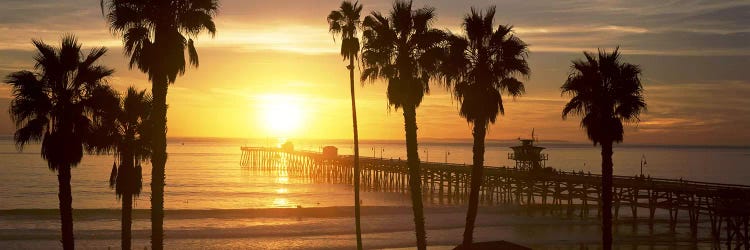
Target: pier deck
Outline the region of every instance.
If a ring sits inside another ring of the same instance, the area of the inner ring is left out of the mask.
[[[714,249],[750,249],[749,225],[750,221],[750,186],[668,179],[621,176],[614,176],[613,205],[615,221],[630,221],[634,227],[639,223],[647,223],[652,232],[658,210],[669,215],[669,230],[674,233],[678,223],[688,223],[692,239],[697,239],[699,223],[708,223]],[[587,217],[594,209],[599,216],[600,206],[601,175],[558,171],[531,171],[512,168],[486,166],[484,173],[484,178],[480,193],[480,203],[487,205],[512,204],[531,207],[549,207],[551,212],[572,216]],[[324,156],[321,152],[305,151],[286,151],[279,148],[241,147],[242,154],[240,164],[244,167],[265,171],[284,171],[288,176],[308,178],[315,182],[353,184],[353,156]],[[443,204],[460,204],[468,201],[470,182],[471,165],[421,162],[422,189],[425,195]],[[360,156],[361,186],[362,190],[408,193],[408,171],[406,161]],[[639,218],[639,211],[647,213]]]

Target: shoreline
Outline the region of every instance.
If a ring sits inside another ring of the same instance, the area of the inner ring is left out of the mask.
[[[301,216],[313,218],[328,218],[353,216],[353,206],[323,206],[319,207],[283,207],[249,208],[215,209],[166,209],[166,217],[175,219],[213,218],[217,219],[248,218],[293,218]],[[32,208],[28,209],[10,209],[0,210],[0,219],[12,220],[29,219],[43,220],[48,219],[59,219],[59,209],[40,208],[40,209]],[[74,219],[119,219],[121,209],[113,208],[87,209],[73,209]],[[361,206],[362,214],[366,216],[408,214],[412,213],[410,206]],[[446,205],[442,206],[426,206],[424,211],[437,214],[463,212],[467,209],[465,205]],[[498,214],[522,211],[522,207],[514,205],[504,206],[481,206],[480,209],[490,214]],[[133,209],[133,219],[149,219],[150,209]]]
[[[176,249],[265,249],[350,249],[355,246],[353,222],[353,215],[349,214],[351,207],[321,208],[244,209],[206,210],[167,210],[165,221],[166,247]],[[476,241],[505,240],[539,249],[577,249],[581,246],[596,246],[599,239],[599,220],[595,215],[582,219],[577,216],[570,218],[558,215],[541,215],[540,211],[529,211],[511,207],[481,207],[477,222]],[[363,208],[363,238],[368,248],[413,248],[413,226],[410,207],[383,207],[372,206]],[[0,219],[5,225],[0,230],[0,249],[55,248],[59,242],[59,221],[55,218],[48,220],[30,220],[26,219],[6,220],[4,210]],[[102,212],[104,216],[94,216],[75,222],[76,238],[81,249],[119,248],[119,209],[92,209],[83,212]],[[451,249],[459,243],[464,224],[465,207],[425,208],[430,249]],[[640,231],[632,233],[630,223],[615,223],[616,245],[629,246],[692,246],[689,237],[685,237],[689,232],[688,225],[679,224],[676,233],[668,233],[668,223],[657,223],[653,234],[644,233],[649,226],[643,224],[639,225]],[[133,222],[133,247],[138,250],[148,245],[150,220],[136,217]],[[272,214],[273,211],[307,210],[309,216],[296,216],[292,213]],[[348,214],[315,216],[319,210],[341,211]],[[701,235],[696,243],[700,246],[710,246],[706,235]],[[205,211],[221,212],[227,217],[207,215]],[[16,214],[35,210],[15,210]],[[243,217],[233,217],[228,215],[247,214]],[[57,211],[48,208],[45,213]],[[264,215],[252,212],[262,210]],[[138,210],[142,214],[148,210]],[[181,217],[173,216],[182,213]]]

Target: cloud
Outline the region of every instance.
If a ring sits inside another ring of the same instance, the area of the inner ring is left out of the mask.
[[[322,53],[337,53],[338,49],[331,35],[328,34],[327,27],[320,25],[288,24],[271,26],[260,24],[249,24],[236,21],[217,21],[219,27],[222,27],[222,35],[212,38],[204,36],[198,41],[203,45],[219,47],[231,47],[245,51],[257,51],[272,50],[301,53],[317,54]]]
[[[501,24],[513,24],[524,40],[532,44],[532,50],[552,52],[568,52],[623,45],[623,49],[632,53],[682,55],[690,54],[711,55],[750,54],[747,42],[749,29],[745,20],[750,8],[750,3],[743,1],[671,1],[667,2],[638,0],[622,2],[572,1],[508,1],[497,5],[496,23]],[[218,46],[248,51],[275,50],[298,53],[337,53],[338,49],[327,32],[327,25],[324,17],[339,4],[329,1],[257,1],[223,0],[216,20],[218,31],[216,38],[201,37],[202,46]],[[62,33],[76,33],[85,45],[122,46],[118,38],[109,33],[98,3],[83,0],[69,1],[42,0],[33,2],[15,0],[5,3],[0,13],[0,33],[4,34],[0,42],[2,48],[27,49],[31,37],[49,40],[58,39]],[[472,5],[481,8],[493,4],[486,1],[441,1],[415,1],[414,7],[435,6],[438,16],[435,27],[457,31],[462,18]],[[379,0],[365,2],[364,16],[374,9],[388,13],[391,1]]]
[[[746,98],[750,93],[750,81],[712,81],[708,82],[673,84],[659,84],[646,86],[646,95],[649,109],[638,124],[639,131],[646,133],[666,133],[673,134],[675,138],[684,137],[692,138],[692,140],[717,144],[725,143],[730,144],[740,144],[744,141],[750,140],[750,136],[733,129],[738,125],[750,123],[750,101]]]

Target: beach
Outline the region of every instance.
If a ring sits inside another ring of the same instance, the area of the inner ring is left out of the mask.
[[[167,210],[165,228],[167,249],[350,249],[354,247],[352,207],[328,207],[324,208],[296,208],[225,210]],[[577,249],[582,246],[597,248],[599,224],[596,217],[584,219],[529,213],[523,209],[515,207],[483,207],[479,214],[476,232],[476,241],[487,241],[501,239],[540,249]],[[59,245],[55,210],[46,210],[40,214],[31,215],[32,211],[16,211],[12,217],[2,216],[4,223],[1,229],[0,244],[3,249],[54,248]],[[409,207],[363,207],[363,235],[367,248],[407,248],[413,246],[413,228]],[[77,210],[76,215],[76,238],[80,249],[119,248],[118,210]],[[460,239],[465,211],[462,207],[426,208],[428,241],[432,249],[451,249]],[[678,239],[687,235],[687,229],[681,227],[677,236],[665,234],[648,235],[647,230],[637,233],[630,230],[631,225],[621,224],[616,232],[618,249],[668,249],[676,247],[710,247],[710,241],[705,238],[697,243]],[[133,233],[135,250],[149,246],[148,210],[139,210],[134,213]],[[648,227],[641,225],[641,230]]]

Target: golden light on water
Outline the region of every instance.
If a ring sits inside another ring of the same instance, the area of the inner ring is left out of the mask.
[[[289,201],[285,198],[275,198],[273,201],[273,206],[278,207],[284,207],[289,206]]]
[[[289,182],[289,177],[285,176],[281,176],[276,179],[276,182],[280,184],[288,184]]]

